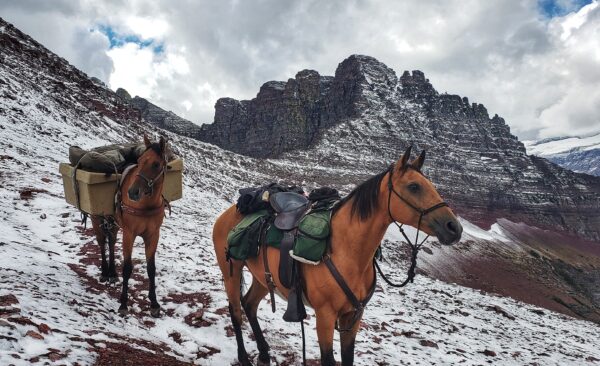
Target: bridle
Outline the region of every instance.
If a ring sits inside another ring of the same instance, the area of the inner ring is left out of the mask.
[[[166,156],[163,156],[163,159],[164,163],[163,168],[156,176],[151,179],[148,178],[144,175],[143,175],[141,171],[136,176],[142,178],[145,182],[146,184],[146,188],[150,189],[149,194],[147,190],[145,193],[151,196],[153,193],[154,186],[161,178],[165,176],[167,167],[167,163]]]
[[[443,201],[425,209],[421,209],[406,199],[395,190],[392,182],[395,165],[393,163],[388,170],[389,175],[388,178],[388,214],[390,219],[397,227],[411,248],[411,264],[409,268],[406,280],[403,283],[399,284],[392,283],[382,272],[375,259],[374,260],[375,266],[384,281],[393,287],[402,287],[409,283],[414,281],[417,259],[418,251],[429,237],[429,234],[420,242],[418,241],[423,217],[428,214],[442,207],[448,207],[447,203]],[[419,213],[417,232],[414,243],[409,239],[403,228],[404,224],[397,221],[393,216],[391,210],[391,201],[392,193],[408,206]],[[420,174],[423,174],[420,170],[412,165],[408,165],[401,169],[410,169],[414,170]]]
[[[393,164],[389,167],[388,188],[388,214],[390,219],[398,228],[408,243],[412,250],[411,257],[411,265],[408,271],[407,279],[402,284],[396,284],[390,281],[382,272],[377,262],[377,254],[373,259],[373,265],[379,274],[386,283],[393,287],[403,287],[414,280],[418,251],[430,235],[428,235],[419,243],[418,239],[421,228],[423,217],[432,212],[440,208],[449,206],[446,202],[442,201],[426,209],[421,209],[406,199],[395,190],[392,181],[395,166]],[[326,253],[323,258],[323,261],[340,288],[345,294],[347,298],[354,308],[354,312],[351,324],[347,329],[341,329],[337,324],[336,327],[340,332],[347,332],[352,330],[354,325],[358,320],[362,314],[367,304],[373,295],[376,287],[377,274],[375,272],[371,288],[366,296],[361,302],[354,294],[332,261],[330,253]],[[408,237],[403,228],[403,224],[396,221],[393,216],[391,210],[391,201],[392,193],[408,206],[420,214],[417,227],[417,233],[414,244]],[[412,169],[422,174],[419,169],[411,165],[408,165],[402,169]],[[305,361],[304,346],[304,332],[303,335],[303,358]],[[329,250],[331,251],[330,243]]]

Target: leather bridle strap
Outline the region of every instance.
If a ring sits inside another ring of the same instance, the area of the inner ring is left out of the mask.
[[[350,327],[346,329],[342,329],[338,327],[338,331],[342,332],[347,331],[351,331],[355,323],[363,313],[365,307],[372,297],[375,291],[377,277],[375,271],[372,285],[366,297],[361,301],[358,300],[347,284],[342,275],[341,275],[332,261],[330,255],[326,254],[323,259],[323,261],[336,281],[354,308],[354,313]]]
[[[145,181],[147,186],[150,190],[150,194],[154,193],[153,192],[153,188],[155,184],[161,177],[166,175],[166,172],[168,163],[166,153],[165,155],[163,151],[163,155],[162,158],[164,162],[164,164],[163,168],[160,173],[157,174],[154,178],[150,179],[141,173],[141,171],[136,175],[141,178]]]
[[[161,172],[157,174],[154,178],[150,179],[143,175],[141,172],[136,175],[141,178],[145,181],[147,186],[151,191],[152,194],[154,185],[160,178],[166,174],[166,160],[165,162],[165,166],[161,171]]]
[[[397,227],[411,248],[411,263],[405,281],[399,284],[391,282],[384,274],[374,258],[374,263],[375,267],[385,282],[392,287],[404,287],[410,282],[412,283],[416,274],[416,268],[418,251],[429,237],[429,234],[420,242],[418,241],[423,217],[428,214],[440,208],[449,206],[446,202],[443,201],[432,206],[426,209],[419,208],[403,197],[394,189],[392,181],[394,169],[394,165],[391,165],[389,169],[388,186],[388,214],[390,219]],[[417,232],[414,243],[410,240],[403,228],[404,224],[399,224],[394,218],[391,212],[391,201],[392,193],[403,202],[414,210],[419,213]],[[413,169],[420,173],[422,173],[419,170],[411,165],[408,165],[406,169]]]

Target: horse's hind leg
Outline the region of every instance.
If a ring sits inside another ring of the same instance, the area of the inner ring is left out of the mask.
[[[107,261],[106,254],[106,240],[107,238],[103,226],[105,219],[101,217],[97,216],[92,216],[91,219],[93,229],[100,249],[101,257],[101,271],[100,282],[105,282],[109,280],[109,265]]]
[[[115,258],[115,246],[117,238],[117,234],[120,228],[111,220],[112,225],[109,231],[108,241],[109,253],[108,278],[109,283],[116,283],[118,280],[118,276],[116,271]]]
[[[246,366],[253,365],[249,360],[247,352],[245,349],[242,331],[241,327],[243,319],[242,317],[241,294],[241,282],[243,263],[238,261],[233,261],[233,264],[231,276],[229,274],[229,268],[225,269],[221,268],[223,272],[226,291],[229,302],[229,310],[236,338],[238,351],[238,360],[241,365]],[[225,267],[229,267],[229,263],[225,263]]]
[[[269,346],[265,339],[261,328],[257,318],[257,313],[258,307],[262,299],[266,296],[269,290],[253,277],[252,285],[246,294],[242,299],[242,305],[250,324],[256,339],[257,345],[259,351],[258,362],[259,365],[269,365],[270,363]]]
[[[244,264],[243,262],[234,260],[227,262],[226,255],[227,242],[226,240],[229,230],[234,227],[239,217],[234,205],[229,210],[222,214],[217,220],[213,228],[213,242],[218,263],[223,276],[225,288],[229,303],[229,309],[234,330],[236,337],[238,352],[238,360],[240,364],[244,366],[251,365],[244,344],[241,327],[242,323],[241,286],[242,271]]]

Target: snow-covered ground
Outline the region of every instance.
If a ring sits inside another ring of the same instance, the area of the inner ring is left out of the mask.
[[[0,115],[0,144],[3,156],[0,171],[0,319],[0,364],[91,364],[124,344],[151,354],[169,355],[181,361],[210,365],[224,365],[236,362],[235,339],[231,331],[220,272],[216,265],[210,238],[212,224],[217,214],[231,204],[236,188],[265,178],[252,171],[253,161],[192,140],[180,139],[175,144],[186,160],[184,198],[173,203],[173,216],[165,220],[157,257],[157,294],[165,313],[160,319],[152,319],[148,313],[145,266],[139,240],[134,250],[135,275],[132,282],[131,313],[126,319],[117,316],[119,286],[99,284],[98,251],[90,231],[82,229],[78,212],[63,201],[61,180],[57,173],[58,162],[66,160],[68,145],[74,142],[86,147],[127,139],[137,134],[133,129],[103,118],[98,126],[85,128],[39,110],[25,101],[32,96],[22,95],[17,103],[27,117],[16,123]],[[520,364],[580,364],[600,360],[600,333],[597,324],[573,319],[512,300],[419,276],[414,284],[402,290],[393,289],[381,284],[367,310],[356,345],[356,364]],[[261,306],[260,318],[276,364],[298,364],[300,355],[299,325],[282,322],[280,313],[271,314],[266,300]],[[387,273],[405,274],[395,259],[396,247],[386,241],[388,260],[382,266]],[[312,316],[308,322],[308,357],[318,360],[318,349]],[[496,230],[484,231],[466,222],[467,235],[504,240]],[[252,358],[258,355],[246,324],[244,333]],[[230,169],[237,178],[227,178]]]
[[[152,128],[129,117],[113,120],[106,115],[125,113],[112,92],[96,89],[60,59],[24,37],[15,49],[10,41],[1,51],[0,75],[0,207],[0,365],[61,364],[73,365],[108,364],[113,360],[126,360],[131,364],[174,364],[226,365],[236,363],[236,347],[227,309],[227,303],[209,236],[215,217],[235,200],[236,188],[287,178],[286,173],[297,168],[283,161],[259,161],[242,157],[206,144],[168,134],[185,161],[184,198],[173,203],[173,216],[164,221],[157,257],[157,295],[164,311],[160,320],[149,317],[143,248],[139,239],[134,249],[134,275],[131,282],[130,313],[125,319],[117,315],[119,286],[99,283],[99,251],[90,230],[81,226],[79,212],[64,202],[58,164],[67,159],[68,145],[77,144],[85,148],[140,138],[143,129],[152,132]],[[414,283],[401,291],[381,284],[367,309],[356,346],[357,365],[437,364],[583,364],[600,361],[600,337],[599,326],[505,298],[419,276]],[[272,314],[266,301],[261,306],[259,316],[276,365],[300,364],[299,325],[282,322],[280,312]],[[382,266],[386,273],[402,276],[406,270],[396,243],[388,240],[384,243],[386,258]],[[503,242],[507,238],[498,226],[487,232],[465,222],[465,238]],[[307,326],[308,358],[319,359],[313,316]],[[244,332],[251,357],[258,355],[247,323]],[[22,46],[31,51],[26,58],[21,57]],[[392,230],[387,239],[398,238]],[[120,244],[117,264],[120,270]]]

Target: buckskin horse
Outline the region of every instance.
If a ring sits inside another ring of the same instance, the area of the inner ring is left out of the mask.
[[[119,311],[120,315],[126,315],[128,311],[127,305],[128,299],[128,282],[133,270],[132,253],[135,237],[142,236],[145,246],[145,251],[149,281],[149,297],[151,304],[150,312],[153,317],[160,317],[160,306],[156,299],[155,286],[155,257],[165,208],[168,204],[161,194],[167,168],[167,157],[169,153],[166,141],[162,136],[158,143],[151,143],[145,134],[144,143],[147,149],[139,157],[136,165],[125,171],[117,195],[117,203],[114,217],[92,216],[93,229],[100,247],[102,260],[100,281],[113,283],[118,280],[115,266],[114,253],[114,247],[119,229],[123,230],[123,280]],[[106,256],[106,243],[108,239],[109,257],[108,263]]]
[[[400,159],[388,169],[372,177],[358,186],[335,207],[331,223],[331,233],[329,251],[319,265],[300,264],[306,301],[314,309],[316,316],[316,325],[322,365],[335,365],[333,350],[333,338],[336,323],[340,330],[342,365],[353,365],[355,339],[363,313],[364,306],[374,291],[375,281],[374,256],[390,224],[396,222],[413,226],[438,239],[443,244],[449,245],[458,241],[462,233],[462,227],[450,208],[444,203],[433,185],[420,171],[426,156],[424,152],[410,164],[410,146]],[[213,227],[213,240],[218,263],[223,274],[231,318],[236,337],[239,361],[243,366],[252,364],[245,349],[241,329],[243,308],[251,326],[259,349],[258,364],[270,364],[269,348],[257,319],[257,307],[268,291],[261,251],[267,250],[268,268],[279,268],[279,250],[262,244],[258,256],[244,262],[232,260],[231,267],[226,258],[227,234],[243,217],[233,205],[221,214]],[[244,265],[248,268],[254,278],[247,293],[242,298],[240,285]],[[278,271],[273,271],[271,275],[279,293],[287,298],[289,291],[280,283]]]

